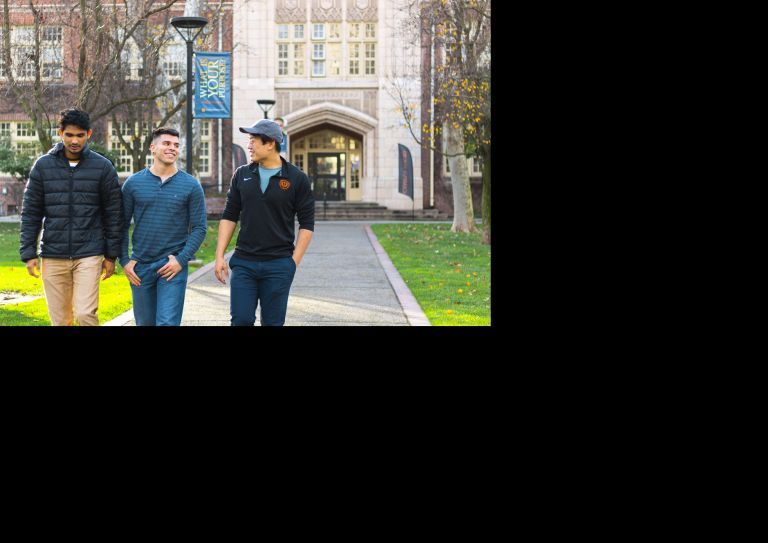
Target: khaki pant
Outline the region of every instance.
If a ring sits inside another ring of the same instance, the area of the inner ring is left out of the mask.
[[[71,326],[73,322],[73,308],[75,318],[80,326],[98,326],[99,281],[102,270],[103,256],[99,255],[77,259],[42,258],[41,273],[48,310],[52,326]]]

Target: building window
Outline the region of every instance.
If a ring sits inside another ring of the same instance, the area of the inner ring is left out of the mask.
[[[369,75],[376,75],[376,31],[377,23],[373,22],[365,23],[349,23],[349,30],[348,46],[349,58],[349,76]]]
[[[117,139],[117,131],[119,128],[120,134],[124,137],[133,135],[133,129],[129,125],[129,123],[124,121],[120,121],[117,126],[110,122],[111,132],[111,136]]]
[[[62,43],[62,27],[44,27],[42,34],[42,40],[45,42]]]
[[[302,154],[295,154],[293,158],[293,162],[296,167],[303,171],[304,169],[304,155]]]
[[[288,39],[288,25],[284,24],[280,24],[279,26],[278,24],[278,39]]]
[[[346,137],[339,135],[335,136],[331,136],[330,141],[331,146],[335,147],[335,149],[342,150],[346,149]]]
[[[198,174],[202,175],[210,175],[211,153],[211,131],[212,122],[201,120],[200,125],[200,138],[201,140],[199,150]]]
[[[291,40],[292,43],[278,43],[278,53],[277,76],[303,76],[305,73],[305,66],[306,62],[304,45],[305,45],[305,24],[294,24],[292,25],[278,25],[278,34],[282,37],[279,39]],[[281,28],[286,27],[285,33],[283,35]],[[324,31],[319,31],[319,35],[324,35]]]
[[[376,43],[365,43],[365,56],[366,60],[365,65],[365,71],[366,75],[375,75],[375,51]]]
[[[116,168],[119,174],[124,177],[127,174],[131,174],[138,165],[133,163],[132,153],[122,145],[118,137],[118,129],[125,140],[131,142],[132,146],[141,145],[144,139],[155,127],[154,123],[143,122],[141,125],[141,132],[138,131],[139,123],[133,124],[123,121],[119,121],[116,125],[110,121],[108,125],[108,129],[110,136],[108,144],[108,148],[115,153],[118,157]],[[145,167],[148,168],[153,165],[153,158],[150,150],[145,157]],[[141,139],[135,140],[134,141],[134,135]]]
[[[329,39],[333,39],[335,40],[340,39],[340,24],[338,23],[330,23],[329,26],[329,30],[328,37]]]
[[[35,128],[32,122],[20,122],[16,124],[16,137],[37,137],[37,133]]]
[[[206,141],[202,141],[200,144],[199,174],[209,174],[210,154],[210,143]]]
[[[49,78],[60,79],[62,76],[62,68],[60,64],[56,63],[43,63],[42,76],[44,78]]]
[[[325,44],[313,44],[313,69],[312,76],[325,76]]]
[[[62,27],[56,26],[45,26],[41,28],[40,37],[40,58],[36,60],[35,43],[35,27],[12,27],[11,38],[11,54],[14,60],[16,75],[19,79],[33,79],[36,75],[39,59],[40,76],[44,79],[61,79],[63,74],[63,61]],[[4,61],[0,60],[0,77],[7,77]]]
[[[359,70],[360,63],[360,43],[350,43],[350,60],[349,75],[360,75],[360,68]]]
[[[350,153],[350,189],[358,189],[360,186],[360,153]],[[350,147],[352,147],[352,140],[350,143]]]
[[[294,46],[294,75],[304,75],[304,43],[295,43]]]
[[[35,41],[34,36],[34,27],[28,26],[21,26],[17,27],[12,27],[11,42],[17,45],[26,44],[34,44]]]
[[[110,131],[112,135],[110,138],[109,147],[110,150],[117,155],[117,163],[115,166],[119,173],[133,173],[132,157],[128,150],[123,146],[117,138],[115,128],[112,126]],[[123,125],[127,123],[119,123]]]
[[[128,150],[115,138],[110,140],[110,150],[118,156],[116,168],[119,173],[126,173],[128,174],[133,173],[133,168],[132,157]]]
[[[324,22],[319,24],[313,24],[313,32],[312,39],[318,40],[325,39],[325,26]]]
[[[163,70],[167,75],[169,79],[182,79],[182,77],[185,73],[185,68],[180,61],[163,61]]]
[[[328,64],[328,74],[332,76],[337,76],[341,74],[342,52],[340,43],[328,44],[327,56]]]
[[[32,79],[35,75],[35,62],[31,60],[26,60],[34,57],[34,48],[30,47],[16,47],[17,59],[20,60],[20,68],[18,76],[23,79]]]
[[[34,142],[24,141],[26,142],[15,142],[11,145],[14,151],[20,154],[27,155],[27,156],[34,155],[38,152],[38,144]]]
[[[121,53],[121,60],[125,67],[125,80],[136,81],[143,77],[143,60],[139,48],[135,41],[131,38],[126,42],[123,50]]]
[[[278,44],[278,75],[288,75],[288,44]]]
[[[0,123],[0,138],[5,138],[10,139],[11,135],[11,123],[7,122],[4,122]]]

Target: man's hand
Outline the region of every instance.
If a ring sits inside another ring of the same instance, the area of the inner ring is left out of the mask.
[[[215,276],[222,284],[226,284],[226,280],[228,276],[228,266],[224,259],[222,255],[221,257],[217,256],[215,260]]]
[[[174,277],[182,270],[182,266],[176,259],[174,255],[168,255],[169,262],[159,269],[157,273],[168,281],[170,281]]]
[[[40,270],[39,264],[38,262],[38,258],[34,258],[26,261],[26,267],[29,274],[34,277],[40,277],[34,270]]]
[[[110,277],[114,274],[115,268],[115,262],[105,258],[102,263],[102,271],[104,275],[101,281],[103,281]]]
[[[131,284],[135,286],[141,286],[141,281],[138,275],[135,274],[134,269],[135,265],[138,262],[134,260],[130,260],[123,269],[126,276]]]

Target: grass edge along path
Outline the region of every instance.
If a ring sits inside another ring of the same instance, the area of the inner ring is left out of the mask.
[[[433,326],[491,326],[490,310],[490,246],[482,244],[481,233],[455,233],[450,231],[451,225],[446,223],[391,223],[387,224],[370,224],[373,232],[416,299]]]

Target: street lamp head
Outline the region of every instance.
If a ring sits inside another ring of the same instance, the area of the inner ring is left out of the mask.
[[[257,103],[261,108],[264,112],[264,119],[268,118],[267,112],[276,104],[275,100],[260,99],[256,101],[258,102]]]
[[[170,22],[176,29],[185,41],[189,43],[194,41],[201,30],[209,22],[205,17],[189,16],[178,16],[172,18]]]

